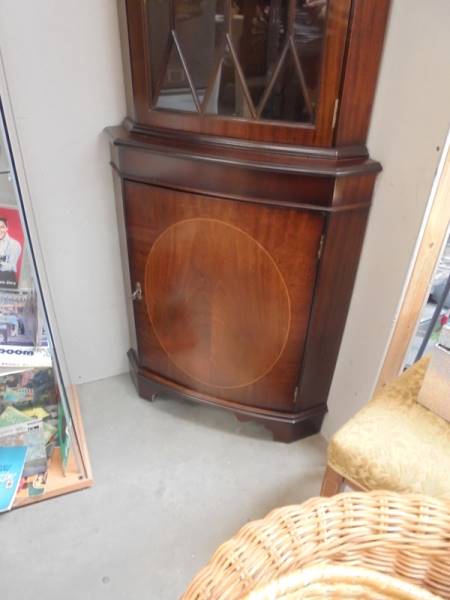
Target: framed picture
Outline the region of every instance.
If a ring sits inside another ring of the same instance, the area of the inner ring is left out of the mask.
[[[24,237],[18,209],[8,206],[4,206],[0,205],[0,290],[10,290],[17,289],[19,284],[23,257]]]

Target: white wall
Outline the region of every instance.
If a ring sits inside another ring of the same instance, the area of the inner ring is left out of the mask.
[[[91,380],[125,371],[128,339],[107,143],[101,132],[104,126],[120,122],[125,113],[118,27],[115,0],[48,0],[32,1],[0,0],[0,41],[30,185],[30,190],[62,340],[74,382]],[[331,392],[325,432],[331,433],[370,397],[388,340],[433,177],[448,124],[450,101],[449,57],[450,53],[450,3],[446,0],[394,0],[369,140],[370,153],[382,162],[385,170],[379,178],[353,300]]]
[[[450,2],[443,0],[424,2],[417,0],[393,0],[381,71],[368,142],[370,154],[382,163],[384,170],[377,182],[369,224],[348,319],[329,398],[329,412],[324,425],[324,435],[330,435],[370,398],[375,385],[394,322],[405,281],[450,120]]]
[[[20,2],[16,0],[0,0],[0,44],[35,214],[60,333],[73,382],[93,380],[124,371],[126,367],[125,353],[128,346],[128,332],[123,291],[108,144],[102,131],[105,126],[119,123],[126,114],[116,6],[115,0],[47,0]]]

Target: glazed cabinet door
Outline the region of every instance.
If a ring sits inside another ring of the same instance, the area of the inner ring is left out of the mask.
[[[349,0],[121,0],[126,2],[127,23],[134,97],[135,119],[140,124],[186,131],[242,138],[248,140],[316,145],[330,144],[339,93],[351,4]]]
[[[150,185],[124,181],[125,214],[132,288],[141,287],[142,297],[134,302],[139,364],[148,372],[182,387],[187,393],[191,391],[216,400],[283,411],[293,410],[316,277],[319,247],[325,219],[318,211],[297,210],[181,192]]]

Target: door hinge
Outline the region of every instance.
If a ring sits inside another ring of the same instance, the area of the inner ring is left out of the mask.
[[[317,255],[318,261],[320,261],[322,254],[324,243],[325,238],[325,234],[322,234],[319,242],[319,246]]]
[[[132,293],[131,297],[133,301],[141,301],[143,297],[143,295],[141,285],[139,282],[137,282],[135,288],[135,289]]]
[[[332,123],[332,129],[334,129],[336,125],[337,119],[338,110],[339,106],[339,98],[336,98],[334,106],[334,109]]]
[[[294,403],[296,403],[299,391],[299,386],[296,386],[294,392]]]

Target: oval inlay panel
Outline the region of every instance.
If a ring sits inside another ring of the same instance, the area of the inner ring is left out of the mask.
[[[271,256],[256,240],[238,228],[218,220],[198,218],[178,222],[161,233],[154,243],[147,260],[145,275],[145,297],[148,314],[157,339],[173,363],[186,374],[199,382],[216,387],[229,388],[246,386],[263,377],[275,365],[282,353],[288,338],[290,326],[290,299],[283,277]]]

